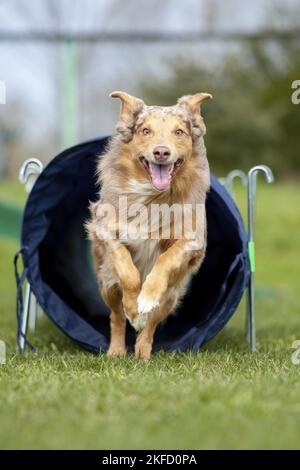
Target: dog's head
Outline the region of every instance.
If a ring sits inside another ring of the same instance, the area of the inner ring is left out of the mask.
[[[127,148],[126,157],[130,160],[129,164],[134,166],[135,173],[149,179],[155,189],[159,191],[164,191],[168,189],[174,177],[193,156],[193,150],[199,140],[205,133],[206,129],[200,111],[200,105],[202,101],[213,98],[209,93],[199,93],[182,97],[178,101],[176,105],[167,107],[145,105],[143,101],[124,92],[116,91],[110,96],[120,98],[121,102],[120,118],[116,129]]]

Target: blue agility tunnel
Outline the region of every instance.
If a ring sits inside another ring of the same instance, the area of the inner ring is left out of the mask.
[[[98,155],[102,153],[107,142],[105,138],[81,144],[71,148],[58,155],[41,173],[30,194],[25,208],[22,226],[21,245],[26,276],[39,304],[51,320],[69,337],[84,348],[92,352],[106,351],[109,343],[109,312],[100,296],[93,266],[89,243],[86,236],[83,223],[89,217],[88,202],[96,200],[99,189],[96,184],[95,171]],[[182,351],[189,349],[195,351],[219,332],[232,316],[238,305],[250,275],[247,247],[247,237],[240,214],[233,200],[216,178],[212,177],[210,192],[207,199],[208,237],[208,246],[205,260],[200,270],[191,280],[189,288],[175,316],[169,317],[165,324],[159,326],[155,335],[153,351],[160,349]],[[128,323],[126,337],[128,349],[132,351],[135,338],[135,332]]]

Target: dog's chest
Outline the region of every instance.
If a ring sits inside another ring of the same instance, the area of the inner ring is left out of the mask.
[[[150,271],[151,271],[154,264],[161,252],[159,240],[148,239],[146,240],[140,240],[130,241],[127,245],[132,257],[134,263],[140,273],[142,282],[143,282]]]

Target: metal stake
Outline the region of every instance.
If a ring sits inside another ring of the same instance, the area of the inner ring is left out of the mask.
[[[263,172],[268,183],[272,183],[274,180],[273,174],[270,168],[265,165],[259,165],[250,169],[248,173],[248,249],[250,264],[250,276],[248,290],[247,315],[247,337],[250,342],[252,352],[256,352],[256,338],[255,315],[254,283],[255,261],[255,243],[254,239],[255,229],[255,213],[256,191],[257,172]]]
[[[36,298],[32,292],[31,293],[30,303],[29,314],[29,320],[28,324],[30,331],[34,332],[35,331],[36,323],[38,316],[38,306]]]
[[[28,326],[29,321],[29,326],[32,331],[35,329],[36,319],[38,315],[38,305],[35,297],[31,290],[30,284],[26,280],[25,289],[25,295],[21,323],[21,333],[18,341],[20,352],[25,352],[26,343],[25,339],[27,334]],[[38,177],[43,170],[43,165],[41,161],[35,158],[31,158],[26,160],[22,165],[20,169],[19,176],[19,181],[24,185],[27,192],[29,194]]]
[[[27,193],[31,193],[30,192],[38,177],[43,170],[43,165],[41,161],[35,158],[30,158],[25,161],[22,165],[19,172],[19,180],[25,187]]]
[[[24,303],[21,322],[20,332],[18,344],[19,344],[19,349],[22,354],[25,350],[26,343],[25,340],[27,333],[28,323],[28,319],[30,306],[31,288],[29,283],[27,282],[25,289]]]
[[[243,186],[247,187],[247,177],[243,171],[238,169],[235,169],[228,173],[228,174],[225,180],[225,182],[224,184],[226,188],[233,198],[234,198],[233,186],[233,182],[235,178],[240,178]]]

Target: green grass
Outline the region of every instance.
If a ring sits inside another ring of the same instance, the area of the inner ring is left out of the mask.
[[[8,201],[12,203],[22,205],[24,202],[26,198],[26,192],[24,186],[20,183],[8,180],[0,180],[0,200]]]
[[[300,339],[300,283],[299,270],[300,220],[299,216],[300,194],[296,185],[259,186],[259,204],[257,208],[257,304],[258,352],[251,355],[244,339],[244,305],[242,305],[224,331],[197,354],[155,354],[149,363],[138,362],[131,356],[120,359],[109,359],[104,356],[94,356],[80,350],[60,333],[46,318],[42,319],[32,340],[39,347],[39,354],[21,357],[15,353],[15,287],[12,268],[12,257],[17,248],[16,244],[6,239],[0,239],[0,338],[6,342],[8,352],[7,365],[0,365],[0,448],[51,448],[83,449],[146,448],[206,449],[213,448],[260,449],[283,448],[300,448],[300,365],[294,365],[291,360],[293,340]],[[0,196],[7,192],[0,187]],[[240,204],[244,202],[239,194]]]

